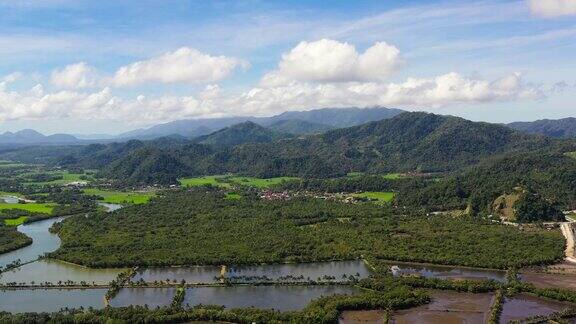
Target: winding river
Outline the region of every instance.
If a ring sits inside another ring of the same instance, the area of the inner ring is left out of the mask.
[[[83,281],[89,284],[105,284],[115,278],[122,269],[91,269],[60,261],[47,259],[33,262],[39,255],[56,250],[61,243],[58,236],[49,232],[50,226],[66,217],[59,217],[19,226],[18,230],[32,238],[34,242],[29,246],[0,256],[0,265],[4,266],[19,259],[26,264],[16,269],[1,274],[0,283],[14,283],[31,285],[47,282],[55,284],[69,280],[78,283]],[[242,307],[272,308],[282,310],[295,310],[304,308],[310,301],[319,297],[337,294],[357,294],[359,289],[349,286],[331,285],[309,286],[298,285],[294,286],[260,286],[200,287],[187,289],[184,304],[215,304],[231,308]],[[295,282],[317,281],[326,276],[335,281],[345,280],[345,277],[365,278],[371,273],[363,260],[322,262],[313,263],[228,267],[225,276],[230,279],[240,281],[254,279],[259,280],[283,280]],[[0,311],[18,312],[41,311],[57,311],[64,307],[104,308],[103,297],[107,289],[96,288],[86,289],[53,289],[32,289],[0,290]],[[389,262],[394,275],[419,275],[447,279],[491,279],[503,282],[506,273],[500,271],[396,262]],[[140,269],[132,281],[144,280],[148,282],[169,280],[174,281],[186,280],[187,283],[213,283],[220,274],[220,267],[173,267]],[[111,306],[146,305],[152,307],[170,304],[174,293],[174,288],[124,288],[111,302]],[[118,206],[104,206],[110,211],[116,210]]]
[[[49,252],[55,251],[60,246],[60,240],[57,234],[53,234],[49,232],[50,227],[55,223],[67,218],[65,217],[57,217],[49,219],[18,226],[18,230],[33,239],[33,243],[31,245],[0,255],[0,267],[3,267],[18,260],[22,263],[26,263],[38,259],[39,256]]]

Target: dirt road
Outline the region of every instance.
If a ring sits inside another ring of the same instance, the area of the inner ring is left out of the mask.
[[[574,222],[568,222],[560,224],[561,230],[567,241],[565,253],[566,257],[566,261],[573,262],[571,263],[576,263],[575,250],[575,245]]]

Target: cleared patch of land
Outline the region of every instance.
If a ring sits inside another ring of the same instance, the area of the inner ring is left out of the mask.
[[[53,210],[56,205],[57,204],[51,203],[33,203],[19,204],[0,203],[0,210],[11,209],[15,209],[24,210],[32,212],[51,214]]]
[[[16,168],[21,167],[26,165],[21,163],[4,162],[0,162],[0,168],[8,169],[12,168]]]
[[[229,183],[218,181],[226,177],[225,175],[217,175],[213,176],[194,177],[188,178],[182,178],[178,180],[182,186],[186,187],[199,186],[208,185],[224,187],[230,187]]]
[[[84,194],[98,196],[103,198],[103,202],[117,204],[143,204],[148,202],[151,198],[155,196],[155,193],[151,192],[127,192],[119,191],[105,190],[90,188],[92,189],[85,189]]]
[[[22,216],[14,219],[5,219],[5,225],[12,226],[17,226],[22,224],[26,221],[27,217],[26,216]]]
[[[49,181],[40,181],[36,182],[34,181],[26,182],[26,184],[31,185],[65,185],[70,183],[84,181],[88,182],[92,180],[92,176],[88,174],[82,173],[71,173],[66,171],[58,172],[48,172],[47,174],[58,176],[60,176],[63,178]]]
[[[364,193],[354,194],[354,196],[379,201],[377,202],[382,202],[384,203],[392,201],[396,193],[392,192],[362,192]]]
[[[383,178],[389,180],[396,180],[407,176],[401,173],[389,173],[387,174],[382,175]],[[365,173],[363,172],[351,172],[347,174],[347,177],[357,177],[365,175]]]
[[[390,173],[383,176],[385,179],[394,180],[402,178],[405,175],[403,175],[399,173]]]
[[[240,194],[236,193],[226,193],[225,199],[230,200],[238,200],[242,198],[242,196]]]
[[[208,176],[188,178],[183,178],[179,179],[180,184],[185,187],[208,185],[216,186],[224,188],[229,188],[235,185],[239,185],[250,186],[260,188],[267,188],[271,186],[279,184],[285,181],[299,179],[294,177],[290,177],[260,178],[240,176],[218,175],[213,176]]]
[[[233,183],[260,188],[265,188],[282,183],[282,182],[299,179],[295,177],[279,177],[263,179],[263,178],[246,177],[238,176],[234,176],[226,179]]]
[[[8,192],[0,191],[0,197],[4,196],[8,196],[19,197],[19,198],[23,197],[23,195],[19,193],[13,192]]]

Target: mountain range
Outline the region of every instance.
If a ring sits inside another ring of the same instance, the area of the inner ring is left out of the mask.
[[[158,125],[145,129],[139,129],[118,135],[116,139],[149,139],[176,134],[191,138],[209,134],[223,128],[248,121],[267,127],[291,134],[307,134],[321,132],[330,129],[354,126],[368,122],[390,118],[404,112],[403,110],[383,107],[363,108],[356,108],[327,108],[305,111],[292,111],[269,117],[231,117],[202,119],[180,120]]]
[[[173,137],[177,136],[188,139],[203,138],[211,134],[232,126],[248,122],[260,126],[276,133],[281,133],[283,138],[288,134],[298,136],[324,133],[330,130],[355,126],[370,122],[391,118],[405,112],[402,110],[382,107],[364,108],[353,108],[327,108],[304,111],[292,111],[269,117],[230,117],[203,119],[180,120],[154,126],[144,129],[139,129],[123,133],[115,136],[104,134],[80,135],[57,134],[46,136],[32,129],[27,129],[16,132],[6,132],[0,135],[0,144],[17,146],[41,144],[54,144],[58,145],[121,142],[133,139],[144,140],[150,140],[168,136]],[[506,126],[525,133],[536,134],[559,138],[576,138],[576,118],[565,118],[557,120],[539,120],[532,122],[516,122],[508,124]]]
[[[287,175],[317,178],[340,176],[355,171],[374,173],[419,171],[426,172],[450,172],[477,164],[486,159],[502,155],[542,152],[559,152],[564,150],[566,145],[573,145],[575,141],[564,141],[538,135],[525,134],[502,125],[470,121],[456,117],[417,112],[401,114],[391,118],[350,127],[331,130],[320,134],[293,136],[273,131],[251,122],[242,123],[193,140],[177,137],[168,137],[147,141],[131,140],[124,143],[99,144],[77,147],[54,153],[51,157],[52,163],[68,167],[99,168],[109,178],[120,178],[135,184],[154,183],[175,183],[178,177],[210,174],[237,173],[262,177]]]
[[[0,143],[4,144],[8,143],[13,144],[74,144],[82,142],[82,141],[75,137],[71,135],[65,134],[57,134],[46,136],[34,130],[30,129],[26,129],[16,132],[6,132],[0,135]]]
[[[567,118],[555,120],[544,119],[531,122],[516,122],[508,124],[508,126],[517,130],[522,131],[528,133],[539,134],[552,137],[563,138],[576,138],[576,118]]]

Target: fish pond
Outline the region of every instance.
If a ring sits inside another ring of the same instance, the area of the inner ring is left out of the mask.
[[[234,282],[273,281],[296,282],[321,281],[345,281],[351,276],[357,279],[368,277],[370,273],[368,268],[362,260],[347,261],[320,262],[310,263],[266,265],[250,266],[233,266],[227,267],[224,276]],[[157,268],[148,268],[140,270],[132,280],[137,282],[141,279],[147,282],[173,280],[180,281],[184,280],[188,283],[214,283],[221,276],[221,267],[211,266],[198,266],[196,267],[179,267]]]
[[[29,312],[54,312],[64,308],[90,308],[104,308],[104,296],[107,289],[75,289],[71,290],[65,289],[34,289],[32,290],[0,290],[0,311],[16,313]]]
[[[329,296],[337,294],[354,294],[359,293],[359,289],[349,286],[332,285],[310,286],[270,285],[272,286],[243,286],[221,287],[199,287],[186,289],[184,305],[194,306],[199,304],[208,305],[220,305],[229,308],[235,308],[254,307],[264,309],[275,309],[285,311],[302,309],[312,300],[324,296]],[[175,288],[124,288],[110,302],[111,306],[118,307],[132,305],[146,305],[152,307],[169,305],[175,293]]]

